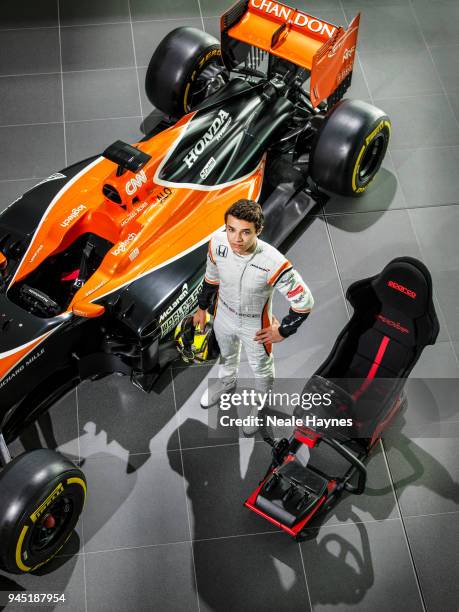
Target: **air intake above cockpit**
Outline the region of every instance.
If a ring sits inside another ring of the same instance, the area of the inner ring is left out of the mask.
[[[151,158],[151,156],[136,148],[120,140],[118,140],[109,146],[102,154],[105,158],[117,164],[121,169],[130,171],[134,173],[140,171]]]

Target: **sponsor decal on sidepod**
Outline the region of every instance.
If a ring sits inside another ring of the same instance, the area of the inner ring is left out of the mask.
[[[112,251],[112,255],[119,256],[117,255],[123,254],[126,252],[129,246],[134,240],[137,236],[137,234],[133,232],[131,232],[124,241],[120,242],[115,250]]]
[[[187,283],[184,284],[181,292],[177,299],[169,306],[167,310],[160,315],[159,322],[161,325],[161,337],[165,336],[185,318],[195,305],[204,280],[201,280],[193,291],[188,295],[188,287]]]
[[[134,194],[143,184],[147,182],[147,177],[144,170],[138,173],[131,179],[127,181],[125,185],[125,190],[128,196],[134,195]]]
[[[226,129],[227,126],[224,122],[229,118],[229,114],[225,110],[221,109],[204,135],[196,144],[193,148],[182,160],[187,164],[188,168],[191,168],[215,137],[222,129]]]
[[[78,218],[81,212],[87,209],[87,207],[83,205],[81,205],[77,207],[72,209],[71,213],[60,223],[61,227],[67,228],[74,220]]]

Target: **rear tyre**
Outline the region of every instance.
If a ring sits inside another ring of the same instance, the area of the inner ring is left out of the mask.
[[[0,475],[0,567],[9,572],[18,574],[32,571],[50,561],[59,551],[70,537],[82,511],[86,494],[86,482],[82,471],[70,461],[58,453],[47,449],[40,449],[20,455],[5,466]]]
[[[377,174],[385,155],[389,141],[391,125],[389,119],[383,111],[365,102],[357,100],[343,100],[328,115],[311,152],[310,163],[310,174],[314,181],[322,188],[344,196],[362,196]]]
[[[152,56],[146,75],[145,87],[148,98],[155,107],[171,117],[178,118],[189,112],[194,107],[219,88],[224,82],[222,74],[224,74],[219,41],[209,34],[192,27],[185,26],[176,29],[169,33],[161,42]]]

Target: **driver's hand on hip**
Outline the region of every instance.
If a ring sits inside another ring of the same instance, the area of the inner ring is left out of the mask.
[[[278,331],[280,324],[277,318],[273,316],[272,324],[268,327],[260,329],[256,332],[254,340],[259,343],[277,343],[282,341],[285,339]]]

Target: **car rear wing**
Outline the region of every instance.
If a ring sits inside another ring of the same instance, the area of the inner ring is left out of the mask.
[[[228,68],[233,69],[246,59],[251,47],[255,47],[274,56],[288,61],[310,72],[310,98],[314,107],[327,98],[329,106],[334,105],[344,94],[351,82],[360,17],[356,16],[347,29],[336,25],[285,5],[271,0],[241,0],[227,11],[221,18],[221,35],[223,59]]]

